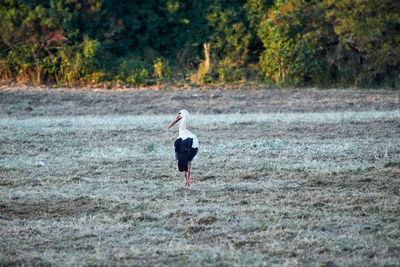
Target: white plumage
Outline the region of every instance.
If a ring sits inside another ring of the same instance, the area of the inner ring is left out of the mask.
[[[181,110],[178,115],[175,121],[170,125],[168,129],[172,127],[176,122],[181,121],[179,127],[179,135],[176,140],[174,144],[175,148],[175,155],[178,162],[178,170],[185,172],[186,184],[188,190],[189,183],[191,163],[195,160],[199,146],[199,142],[196,136],[190,131],[186,127],[187,121],[190,113],[186,110]]]

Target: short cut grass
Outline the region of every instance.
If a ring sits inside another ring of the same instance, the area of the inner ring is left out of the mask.
[[[0,264],[107,265],[304,265],[400,265],[399,225],[400,209],[400,111],[395,111],[355,112],[194,115],[190,117],[188,128],[198,135],[200,143],[198,158],[192,169],[192,181],[188,197],[185,198],[184,176],[176,170],[173,146],[178,128],[166,129],[175,115],[139,116],[83,116],[26,118],[0,118],[1,135],[0,140]]]

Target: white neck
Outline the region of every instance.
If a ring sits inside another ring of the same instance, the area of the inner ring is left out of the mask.
[[[187,130],[186,129],[186,118],[184,118],[186,117],[182,118],[179,126],[179,132]]]

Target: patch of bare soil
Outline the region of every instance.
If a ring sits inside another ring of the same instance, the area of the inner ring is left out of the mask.
[[[89,198],[85,197],[79,197],[72,199],[53,199],[55,198],[48,199],[23,201],[3,202],[5,203],[0,202],[0,218],[9,220],[12,219],[28,219],[30,220],[35,219],[54,218],[67,217],[77,215],[87,215],[100,212],[104,212],[104,206]]]
[[[300,122],[293,122],[289,124],[284,124],[276,125],[273,129],[267,125],[265,128],[258,125],[247,125],[244,128],[240,123],[229,128],[218,129],[218,133],[228,138],[244,139],[255,138],[300,138],[306,136],[313,136],[321,140],[340,138],[349,138],[354,137],[365,138],[365,133],[369,133],[369,136],[375,136],[388,137],[400,133],[400,122],[393,119],[387,120],[379,120],[359,122],[323,123],[307,124]],[[247,129],[246,135],[243,135],[242,129]],[[200,129],[194,128],[199,131]]]
[[[383,111],[400,109],[400,91],[375,90],[337,89],[324,90],[314,89],[292,89],[246,88],[229,90],[216,87],[211,89],[167,90],[93,90],[61,89],[38,89],[30,88],[22,89],[1,87],[0,92],[0,113],[14,117],[30,117],[48,115],[52,116],[89,115],[114,115],[129,114],[133,115],[148,114],[171,114],[184,107],[194,113],[212,114],[225,113],[246,113],[299,112],[348,111],[381,110]]]

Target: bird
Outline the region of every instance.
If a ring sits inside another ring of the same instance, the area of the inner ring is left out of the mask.
[[[186,193],[188,192],[191,164],[195,160],[198,150],[199,146],[199,142],[196,136],[190,131],[186,127],[187,122],[189,117],[189,112],[184,109],[179,111],[178,115],[175,120],[168,128],[169,129],[179,121],[180,121],[179,128],[179,135],[175,141],[174,145],[175,149],[175,156],[178,163],[178,169],[180,172],[184,172],[186,181]]]

